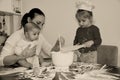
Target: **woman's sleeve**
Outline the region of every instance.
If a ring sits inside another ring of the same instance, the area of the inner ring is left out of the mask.
[[[12,53],[13,47],[13,45],[7,42],[6,42],[4,47],[3,48],[1,52],[0,59],[0,66],[4,66],[3,61],[4,57],[8,56],[9,55],[14,54]]]
[[[41,36],[42,40],[42,44],[41,48],[43,52],[44,53],[49,56],[51,55],[50,52],[52,48],[52,47],[48,42],[43,36]]]
[[[15,47],[14,53],[17,55],[20,55],[22,51],[22,47],[18,45]]]
[[[6,56],[14,54],[14,46],[15,48],[17,41],[20,39],[19,32],[17,31],[11,35],[7,40],[5,43],[5,44],[1,52],[0,59],[0,66],[4,66],[3,61],[4,57],[6,57]]]

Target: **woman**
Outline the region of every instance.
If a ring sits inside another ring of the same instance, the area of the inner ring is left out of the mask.
[[[9,66],[14,64],[18,62],[19,60],[29,58],[27,57],[31,57],[35,55],[36,47],[30,48],[29,50],[29,46],[25,49],[23,50],[21,55],[17,56],[16,54],[15,56],[14,50],[17,43],[20,39],[24,37],[24,33],[23,29],[26,23],[30,22],[34,22],[36,24],[42,29],[45,22],[45,15],[41,10],[37,8],[32,8],[34,9],[31,9],[29,13],[26,13],[23,17],[21,21],[21,24],[23,28],[22,28],[19,30],[13,33],[7,40],[4,47],[3,47],[0,57],[0,66]],[[50,55],[51,48],[53,51],[55,47],[52,49],[51,45],[46,41],[42,34],[40,34],[39,37],[39,42],[38,46],[37,51],[42,52],[43,52],[48,55]]]

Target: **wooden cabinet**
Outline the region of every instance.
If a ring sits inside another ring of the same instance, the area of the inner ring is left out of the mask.
[[[20,28],[21,17],[22,9],[22,0],[0,0],[0,46],[2,42],[3,44],[4,40],[3,38],[5,37],[6,39],[6,35],[9,36],[14,32]]]
[[[22,5],[22,0],[0,0],[0,11],[7,12],[9,12],[6,14],[11,13],[9,14],[21,13],[22,9],[21,7]]]
[[[19,29],[20,25],[21,18],[22,8],[22,0],[0,0],[0,31],[3,31],[9,35],[13,34],[12,33],[18,29]]]

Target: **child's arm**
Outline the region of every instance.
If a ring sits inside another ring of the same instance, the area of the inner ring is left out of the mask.
[[[95,27],[92,28],[93,34],[93,40],[90,40],[84,43],[85,46],[87,47],[91,47],[92,45],[96,46],[96,47],[100,45],[102,41],[101,36],[99,30],[99,28]]]
[[[49,62],[44,61],[44,59],[40,54],[39,60],[39,64],[40,62],[41,66],[46,67],[51,65],[51,63]]]
[[[76,33],[73,44],[74,45],[78,44],[78,31],[77,29]]]
[[[85,48],[86,47],[90,47],[95,43],[93,42],[95,41],[91,40],[89,41],[88,41],[83,44]]]
[[[102,41],[100,33],[99,28],[96,27],[93,31],[94,31],[94,41],[93,39],[94,43],[95,46],[99,46],[100,45]]]
[[[39,57],[39,64],[43,65],[42,64],[44,61],[44,57],[43,59],[42,55],[37,56]]]
[[[32,64],[28,62],[24,59],[20,60],[17,62],[22,66],[28,68],[32,68]]]
[[[41,64],[41,66],[48,66],[52,63],[46,62],[45,63],[43,56],[41,55],[39,55],[39,64]]]

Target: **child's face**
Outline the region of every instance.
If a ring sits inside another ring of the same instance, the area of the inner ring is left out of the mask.
[[[33,28],[33,29],[27,32],[28,37],[30,41],[33,41],[38,39],[39,37],[40,30],[36,28]]]
[[[78,21],[79,25],[83,28],[88,27],[91,25],[91,20],[88,18],[79,18]]]

